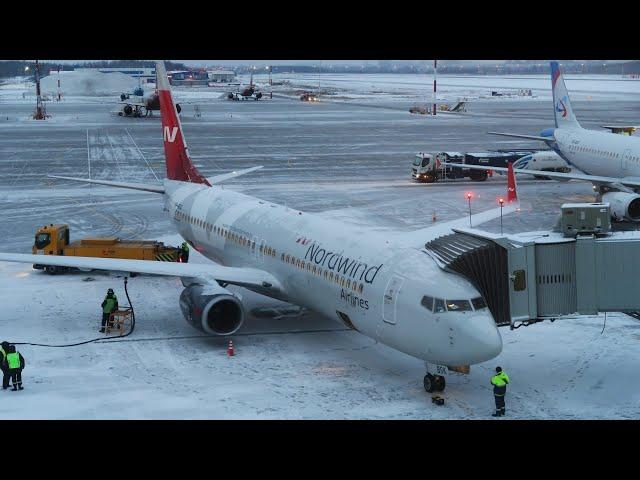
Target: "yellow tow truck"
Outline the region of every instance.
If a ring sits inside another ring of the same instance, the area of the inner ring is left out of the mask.
[[[101,238],[93,237],[86,238],[70,243],[69,225],[65,224],[49,224],[38,229],[35,235],[35,240],[32,250],[32,254],[93,257],[175,262],[180,261],[180,248],[165,246],[162,242],[139,240],[122,240],[117,237],[105,237]],[[73,270],[75,268],[47,265],[34,264],[33,269],[44,269],[47,273],[52,274]]]

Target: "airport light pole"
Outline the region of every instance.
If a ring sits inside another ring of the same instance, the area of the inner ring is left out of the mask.
[[[434,60],[434,68],[433,89],[433,116],[436,116],[436,102],[437,82],[437,60]]]
[[[469,212],[469,218],[470,228],[472,227],[472,223],[471,208],[471,201],[472,195],[470,192],[466,194],[468,200]]]
[[[504,199],[502,198],[499,199],[500,207],[500,224],[501,236],[503,233],[503,213]]]

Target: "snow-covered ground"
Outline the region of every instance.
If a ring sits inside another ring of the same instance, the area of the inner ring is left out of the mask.
[[[180,280],[139,276],[129,281],[129,292],[138,317],[135,333],[119,342],[91,344],[68,348],[19,347],[27,361],[22,392],[1,391],[0,418],[465,418],[489,419],[494,404],[489,379],[497,363],[504,367],[512,379],[507,398],[508,418],[637,418],[640,413],[639,357],[640,323],[622,314],[608,315],[603,333],[604,316],[548,321],[512,331],[501,328],[505,348],[497,359],[472,367],[470,375],[448,376],[444,407],[435,406],[422,387],[424,364],[330,321],[237,288],[251,314],[241,332],[233,337],[237,356],[226,357],[227,339],[205,337],[186,323],[177,304],[182,287]],[[469,115],[429,118],[409,115],[406,107],[414,99],[370,94],[354,81],[348,91],[389,107],[381,110],[347,103],[313,104],[278,98],[262,102],[220,102],[207,89],[178,90],[203,105],[201,118],[186,104],[181,118],[192,156],[206,176],[262,164],[266,168],[224,186],[266,199],[382,230],[408,230],[428,226],[434,209],[440,221],[467,215],[466,190],[475,191],[473,209],[490,208],[506,186],[500,176],[482,184],[463,182],[418,185],[409,181],[409,167],[416,151],[473,151],[521,146],[518,142],[486,136],[486,131],[510,128],[527,134],[552,125],[551,105],[542,99],[471,103]],[[46,173],[154,183],[164,172],[159,120],[113,118],[103,98],[73,97],[48,104],[52,118],[44,122],[28,120],[33,101],[19,98],[19,82],[11,88],[0,88],[0,210],[4,213],[0,239],[3,251],[29,253],[35,228],[43,223],[68,222],[74,239],[91,235],[157,239],[175,245],[181,241],[172,231],[156,195],[50,181]],[[121,279],[108,274],[80,272],[51,277],[26,265],[0,262],[0,340],[39,343],[71,343],[98,336],[101,301],[107,288],[114,288],[121,302],[126,302]],[[505,231],[539,230],[553,225],[560,203],[591,200],[591,185],[576,182],[560,183],[522,179],[518,184],[524,212],[505,221]],[[576,100],[574,108],[584,126],[619,122],[636,124],[640,99],[631,94],[625,102],[605,97],[613,81],[603,81],[590,99]],[[499,223],[492,222],[485,229],[499,232]],[[205,261],[194,252],[191,261]]]
[[[433,75],[403,74],[274,74],[274,82],[287,81],[292,85],[314,90],[327,88],[334,90],[335,95],[358,99],[368,98],[372,100],[387,99],[413,98],[429,102],[432,98]],[[541,100],[549,100],[551,96],[550,76],[546,75],[503,75],[499,76],[455,75],[438,75],[438,101],[453,101],[464,98],[471,100],[496,102],[517,99],[521,101],[531,101],[532,97],[518,96],[518,90],[531,89],[534,97]],[[595,98],[602,99],[618,100],[632,96],[640,99],[640,80],[624,78],[617,75],[568,75],[564,78],[573,99],[587,100]],[[511,96],[492,97],[490,91],[497,91]]]

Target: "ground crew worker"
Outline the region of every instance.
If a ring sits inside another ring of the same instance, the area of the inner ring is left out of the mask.
[[[102,322],[102,326],[99,333],[104,333],[107,322],[110,322],[110,317],[112,313],[118,309],[118,301],[113,289],[109,288],[106,296],[104,300],[101,305],[103,311]]]
[[[182,262],[184,263],[188,263],[189,255],[189,247],[187,243],[188,242],[183,242],[181,246],[181,254]]]
[[[506,386],[509,382],[509,378],[499,365],[496,369],[496,373],[491,379],[491,383],[494,387],[493,389],[496,407],[496,412],[491,416],[495,417],[504,416],[506,412],[505,411],[505,402]]]
[[[7,352],[6,357],[3,363],[11,376],[13,386],[12,391],[23,390],[21,373],[25,366],[25,362],[23,357],[16,349],[14,345],[9,345]]]
[[[8,389],[9,385],[10,376],[8,370],[4,365],[6,357],[9,347],[9,343],[5,341],[0,344],[0,368],[2,369],[3,379],[2,383],[3,389]]]

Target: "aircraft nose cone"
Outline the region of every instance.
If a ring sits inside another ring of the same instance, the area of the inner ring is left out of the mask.
[[[476,364],[496,357],[501,353],[503,345],[501,335],[493,319],[490,315],[476,315],[470,318],[469,323],[474,326],[468,332],[470,342],[475,346],[473,349],[477,357]]]

